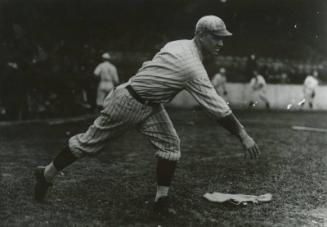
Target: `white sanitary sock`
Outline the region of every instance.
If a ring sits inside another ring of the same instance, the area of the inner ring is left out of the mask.
[[[45,167],[44,175],[46,180],[46,181],[51,182],[52,182],[53,178],[58,174],[58,171],[53,164],[53,162],[50,163],[50,164]]]
[[[157,191],[155,199],[155,202],[157,202],[159,198],[164,196],[168,196],[169,187],[167,186],[157,186]]]

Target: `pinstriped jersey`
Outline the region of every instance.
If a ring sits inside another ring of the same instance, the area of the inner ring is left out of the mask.
[[[203,58],[202,54],[198,47],[197,47],[194,39],[190,40],[179,40],[167,43],[153,58],[151,61],[144,62],[142,66],[136,74],[136,75],[132,77],[128,83],[132,86],[139,96],[146,100],[157,103],[166,103],[170,101],[181,91],[185,89],[204,107],[208,110],[208,112],[219,118],[223,117],[231,113],[229,106],[226,103],[216,92],[210,80],[202,62]]]

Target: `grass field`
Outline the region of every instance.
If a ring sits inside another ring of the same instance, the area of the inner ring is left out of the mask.
[[[72,134],[85,130],[89,122],[70,123],[50,126],[44,123],[35,123],[1,127],[0,132],[1,149],[0,154],[1,174],[0,197],[0,226],[160,226],[327,226],[327,133],[292,131],[291,126],[296,125],[327,128],[327,113],[245,111],[236,113],[262,149],[262,156],[256,161],[247,161],[242,158],[242,149],[236,138],[231,137],[227,132],[210,119],[201,111],[183,111],[169,110],[182,142],[182,156],[171,191],[177,213],[175,217],[165,218],[154,216],[151,210],[156,185],[155,180],[155,160],[152,149],[146,140],[133,130],[109,144],[103,153],[93,158],[83,159],[69,167],[56,179],[55,184],[44,204],[35,203],[32,198],[34,181],[32,173],[35,166],[48,163],[57,153]],[[273,199],[270,203],[252,204],[244,207],[208,202],[203,197],[204,193],[215,191],[229,193],[259,194],[273,193]]]

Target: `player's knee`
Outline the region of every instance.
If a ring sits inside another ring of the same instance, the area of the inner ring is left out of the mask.
[[[179,151],[164,151],[160,150],[156,152],[156,156],[160,158],[172,161],[178,161],[181,157],[181,152]]]
[[[173,146],[171,146],[175,148],[173,149],[179,153],[180,153],[180,147],[181,141],[179,137],[177,136],[179,135],[175,135],[173,141],[172,139],[173,143]]]
[[[85,156],[85,153],[80,150],[78,144],[77,146],[76,140],[75,142],[73,137],[69,139],[68,145],[69,149],[73,155],[79,158],[81,158]]]
[[[91,146],[87,143],[79,138],[80,137],[82,137],[82,134],[78,134],[70,138],[69,141],[68,145],[70,150],[71,150],[72,154],[79,158],[81,158],[85,156],[91,156],[96,155],[101,148],[102,147],[96,146]]]
[[[171,137],[170,140],[169,145],[162,148],[163,149],[158,149],[158,151],[156,153],[157,156],[161,158],[173,161],[178,161],[181,157],[181,153],[180,144],[181,142],[179,137],[177,136],[176,136],[172,139]]]

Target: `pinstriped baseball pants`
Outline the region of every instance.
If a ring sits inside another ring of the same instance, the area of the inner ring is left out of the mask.
[[[170,118],[167,113],[163,105],[151,106],[142,104],[133,98],[125,88],[117,88],[108,95],[105,101],[105,108],[101,113],[101,114],[85,132],[74,136],[69,139],[69,146],[74,155],[78,157],[82,157],[86,155],[94,155],[101,151],[105,144],[128,130],[128,129],[135,128],[142,134],[146,136],[156,150],[156,156],[165,159],[178,161],[181,155],[180,150],[180,140]]]

